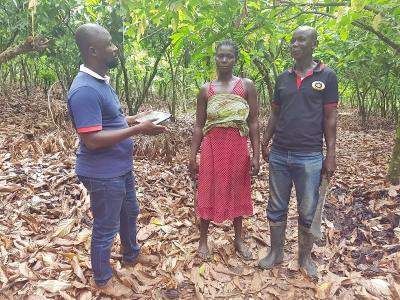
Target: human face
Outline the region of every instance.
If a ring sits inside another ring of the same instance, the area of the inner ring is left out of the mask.
[[[313,50],[314,50],[316,46],[316,42],[313,33],[309,30],[298,29],[294,33],[291,40],[291,53],[292,57],[296,60],[301,60],[308,57],[312,57]]]
[[[222,70],[227,70],[232,69],[236,61],[235,54],[233,47],[227,45],[223,45],[219,47],[218,47],[215,58],[216,65],[217,69]]]
[[[96,44],[96,54],[98,61],[105,65],[107,69],[115,68],[118,64],[118,48],[113,44],[111,35],[107,32],[100,36],[97,43]]]

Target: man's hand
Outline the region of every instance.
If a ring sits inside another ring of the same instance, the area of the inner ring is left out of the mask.
[[[143,112],[142,112],[132,116],[126,116],[126,120],[129,126],[130,125],[134,125],[140,123],[137,120],[137,119],[142,117],[152,112],[150,111],[145,111]]]
[[[197,162],[196,157],[190,159],[188,167],[189,169],[190,176],[192,179],[193,180],[197,180],[199,167]]]
[[[263,159],[267,162],[269,162],[269,156],[270,148],[268,144],[266,143],[262,143],[261,148],[262,155]]]
[[[156,125],[150,121],[145,121],[135,126],[136,129],[137,127],[140,133],[140,134],[149,135],[157,135],[162,133],[166,131],[168,129],[165,127],[160,125]]]
[[[260,164],[259,159],[258,159],[255,157],[253,157],[251,161],[251,174],[252,176],[256,176],[259,172],[260,168]]]
[[[329,181],[333,175],[336,169],[336,160],[335,156],[333,156],[327,155],[324,160],[323,163],[322,173],[325,174],[328,180]]]

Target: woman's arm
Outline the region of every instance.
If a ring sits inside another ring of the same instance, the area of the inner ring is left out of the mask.
[[[196,119],[193,134],[190,155],[189,166],[189,170],[192,178],[195,179],[197,178],[198,169],[198,165],[196,159],[197,154],[201,144],[203,136],[203,128],[205,124],[206,120],[207,98],[207,85],[203,85],[200,90],[197,97]]]
[[[245,78],[244,82],[247,94],[247,99],[250,109],[248,119],[249,133],[249,137],[252,145],[253,155],[251,163],[252,167],[252,175],[257,175],[259,171],[260,147],[260,142],[259,123],[258,119],[259,113],[259,106],[257,96],[257,92],[254,83],[249,79]]]

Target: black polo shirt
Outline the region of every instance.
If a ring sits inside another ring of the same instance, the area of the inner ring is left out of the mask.
[[[282,73],[278,78],[275,87],[273,105],[279,106],[280,112],[278,121],[274,135],[272,147],[278,149],[305,152],[315,152],[322,151],[324,125],[323,127],[324,113],[324,106],[336,106],[339,98],[338,91],[338,84],[335,72],[318,61],[317,66],[302,79],[293,68]]]

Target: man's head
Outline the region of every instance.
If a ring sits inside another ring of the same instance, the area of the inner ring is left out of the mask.
[[[318,46],[317,34],[316,30],[312,27],[308,26],[300,26],[294,31],[291,41],[291,51],[292,57],[296,60],[301,60],[307,57],[312,57],[313,51]]]
[[[108,69],[116,67],[118,63],[118,48],[112,43],[112,39],[110,33],[103,27],[97,24],[87,23],[79,26],[75,33],[75,40],[78,46],[83,59],[85,64],[93,64],[102,68]]]

